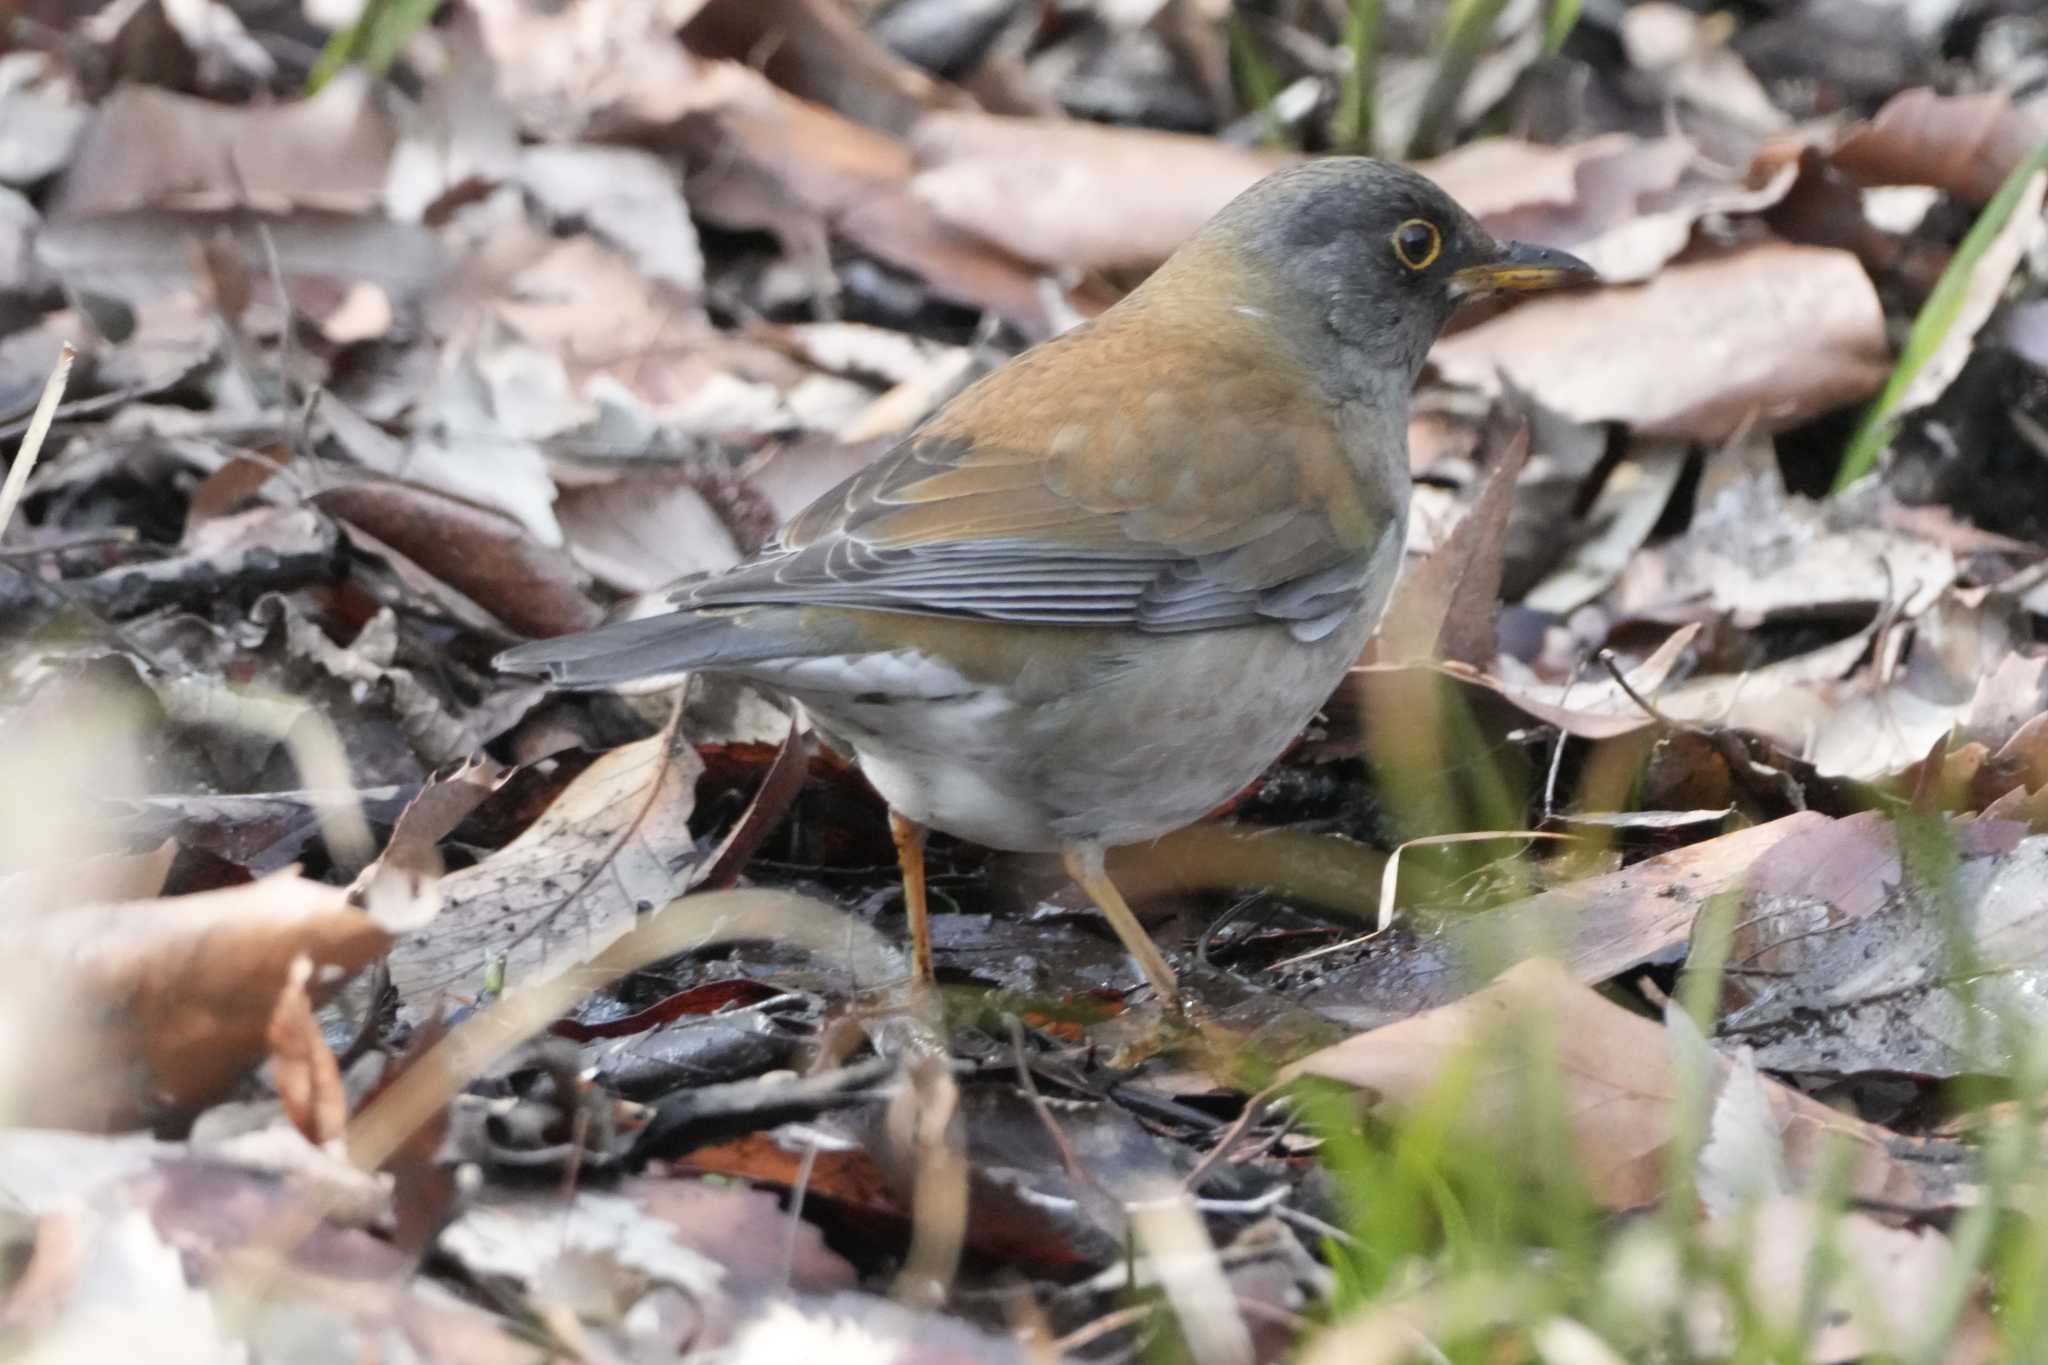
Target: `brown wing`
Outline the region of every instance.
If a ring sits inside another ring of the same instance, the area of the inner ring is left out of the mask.
[[[1117,376],[1158,372],[1158,318],[1123,309],[1028,353],[966,391],[894,452],[812,504],[755,560],[677,595],[683,605],[821,604],[1014,621],[1131,626],[1165,632],[1277,618],[1306,623],[1347,608],[1395,520],[1392,488],[1376,486],[1344,455],[1332,408],[1297,367],[1256,348],[1259,327],[1234,328],[1228,337],[1173,327],[1174,382],[1157,386],[1119,382]],[[1395,449],[1374,462],[1405,480],[1405,463]]]

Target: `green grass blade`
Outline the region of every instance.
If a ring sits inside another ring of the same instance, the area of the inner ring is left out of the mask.
[[[1380,14],[1379,0],[1351,0],[1343,47],[1349,59],[1340,87],[1338,101],[1331,128],[1333,142],[1339,150],[1369,152],[1373,129],[1377,79],[1378,33]]]
[[[308,76],[306,91],[312,95],[346,65],[359,64],[379,75],[387,71],[408,39],[432,20],[443,0],[369,0],[355,23],[332,34]]]
[[[1238,84],[1252,109],[1259,113],[1262,122],[1261,141],[1264,145],[1282,147],[1289,145],[1286,133],[1272,107],[1281,87],[1279,77],[1260,49],[1255,36],[1241,18],[1233,12],[1228,25],[1229,53]]]
[[[1505,0],[1454,0],[1438,50],[1435,67],[1409,151],[1410,157],[1426,157],[1447,150],[1457,122],[1457,104],[1490,40],[1497,20],[1505,6]]]
[[[2048,140],[2044,142],[2013,169],[1972,226],[1915,319],[1899,359],[1879,395],[1866,412],[1848,441],[1833,487],[1838,493],[1869,472],[1891,437],[1897,406],[1956,321],[1977,263],[2009,221],[2030,179],[2048,167]]]
[[[1553,0],[1546,22],[1543,51],[1546,56],[1554,56],[1558,54],[1579,20],[1583,0]]]

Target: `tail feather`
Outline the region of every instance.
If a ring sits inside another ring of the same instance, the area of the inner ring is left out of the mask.
[[[499,654],[492,662],[502,671],[545,675],[556,686],[574,689],[595,689],[695,669],[735,668],[772,659],[800,657],[810,653],[799,637],[778,629],[760,612],[702,614],[685,611],[609,624],[586,632],[524,644]]]

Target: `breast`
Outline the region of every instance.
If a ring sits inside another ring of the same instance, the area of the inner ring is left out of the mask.
[[[1094,687],[1033,718],[1043,800],[1057,812],[1051,824],[1058,838],[1114,846],[1147,841],[1195,822],[1241,792],[1283,753],[1333,691],[1360,650],[1368,627],[1362,614],[1354,613],[1321,639],[1304,642],[1280,623],[1175,637],[1149,637],[1128,666],[1102,678]]]

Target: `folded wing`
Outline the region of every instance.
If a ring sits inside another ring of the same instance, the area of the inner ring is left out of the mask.
[[[1332,407],[1292,365],[1252,364],[1223,344],[1175,344],[1177,362],[1203,372],[1203,382],[1171,385],[1174,397],[1093,377],[1147,372],[1122,353],[1146,344],[1143,316],[1121,326],[1084,328],[1005,367],[1001,385],[972,387],[895,451],[804,512],[753,561],[676,594],[680,607],[817,604],[1017,622],[1117,626],[1166,633],[1282,619],[1308,635],[1349,609],[1397,519],[1391,490],[1376,487],[1344,450]]]

